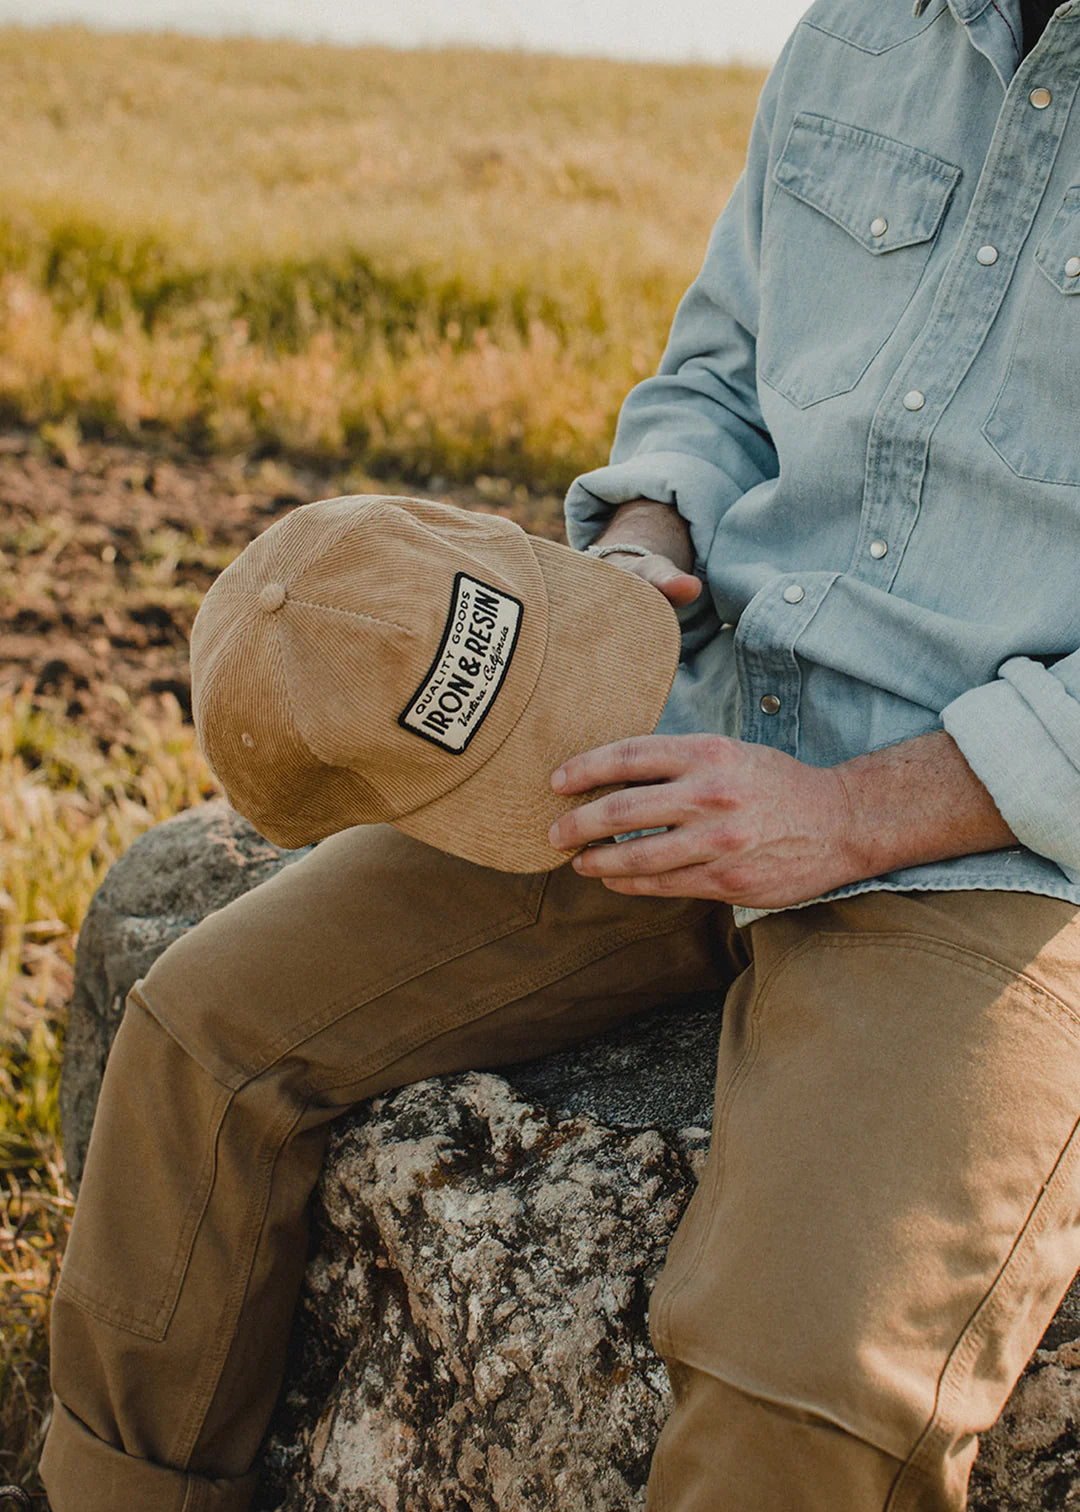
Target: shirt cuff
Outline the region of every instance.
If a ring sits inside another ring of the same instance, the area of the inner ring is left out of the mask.
[[[571,483],[564,505],[568,541],[576,549],[584,549],[603,531],[616,507],[640,497],[673,505],[690,526],[696,557],[705,561],[717,523],[737,494],[727,473],[704,460],[685,452],[650,452],[588,472]]]
[[[1017,657],[1004,662],[995,681],[967,691],[943,709],[942,722],[1020,843],[1055,862],[1072,883],[1080,882],[1080,716],[1080,707],[1059,679],[1037,661]]]

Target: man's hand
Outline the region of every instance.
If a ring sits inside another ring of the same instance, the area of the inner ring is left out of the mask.
[[[1016,844],[1015,838],[950,736],[939,731],[830,768],[814,768],[772,748],[709,735],[637,737],[576,756],[552,775],[552,788],[567,796],[617,784],[633,784],[569,811],[552,826],[549,837],[555,849],[584,850],[573,860],[578,871],[621,893],[709,898],[749,907],[780,907],[808,900],[836,887],[903,867]],[[618,833],[664,827],[666,832],[608,845],[594,844]]]
[[[594,544],[617,542],[644,546],[651,554],[645,557],[612,553],[605,560],[652,583],[675,607],[693,602],[702,592],[702,582],[688,570],[693,564],[693,551],[688,526],[673,506],[641,498],[620,506],[607,527]]]
[[[776,750],[714,736],[649,736],[620,742],[571,759],[562,769],[566,781],[555,789],[569,795],[619,783],[645,784],[621,789],[563,815],[551,829],[551,843],[558,849],[574,849],[627,831],[668,826],[668,832],[581,851],[573,863],[581,874],[601,878],[612,891],[711,898],[758,907],[800,902],[853,877],[855,863],[848,851],[849,813],[845,791],[834,770],[810,767]]]

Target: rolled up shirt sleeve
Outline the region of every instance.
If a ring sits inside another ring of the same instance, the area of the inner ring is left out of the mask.
[[[1033,851],[1055,862],[1072,883],[1080,882],[1080,655],[1079,651],[1049,666],[1025,657],[1012,657],[1001,665],[997,679],[963,693],[943,710],[941,720],[1019,841]]]
[[[600,534],[616,507],[640,496],[675,506],[689,524],[697,562],[705,563],[714,532],[726,509],[753,486],[778,473],[776,452],[761,413],[756,383],[756,350],[762,210],[775,101],[787,51],[786,47],[763,89],[753,125],[745,168],[712,232],[701,271],[680,301],[657,374],[632,388],[621,408],[609,464],[578,477],[571,486],[564,504],[569,544],[581,550]]]

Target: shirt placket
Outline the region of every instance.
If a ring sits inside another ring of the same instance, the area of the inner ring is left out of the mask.
[[[848,573],[886,591],[892,587],[916,524],[932,435],[984,341],[1006,295],[1047,188],[1080,79],[1080,61],[1074,35],[1062,34],[1065,21],[1074,26],[1080,10],[1076,4],[1060,9],[1054,33],[1026,60],[1009,85],[963,230],[938,289],[928,321],[887,386],[873,418],[868,439],[866,481],[858,537]]]
[[[746,607],[736,629],[734,647],[740,683],[741,739],[779,748],[792,755],[798,755],[801,675],[795,651],[796,643],[822,602],[838,574],[818,571],[779,576]]]
[[[848,573],[886,592],[891,589],[916,524],[932,434],[978,352],[1000,308],[1045,193],[1080,80],[1080,50],[1064,27],[1080,20],[1080,0],[1058,9],[1047,33],[1010,80],[960,239],[946,268],[926,323],[878,403],[869,431],[864,491],[858,534]],[[798,754],[801,678],[795,646],[838,575],[830,572],[782,574],[760,590],[742,614],[734,641],[740,688],[742,738]],[[889,206],[880,206],[880,218],[887,223]]]

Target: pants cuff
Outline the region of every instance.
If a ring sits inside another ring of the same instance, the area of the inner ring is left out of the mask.
[[[257,1471],[235,1479],[212,1479],[190,1474],[129,1455],[99,1439],[54,1397],[52,1421],[47,1434],[39,1468],[53,1512],[163,1512],[247,1512],[255,1489]]]

